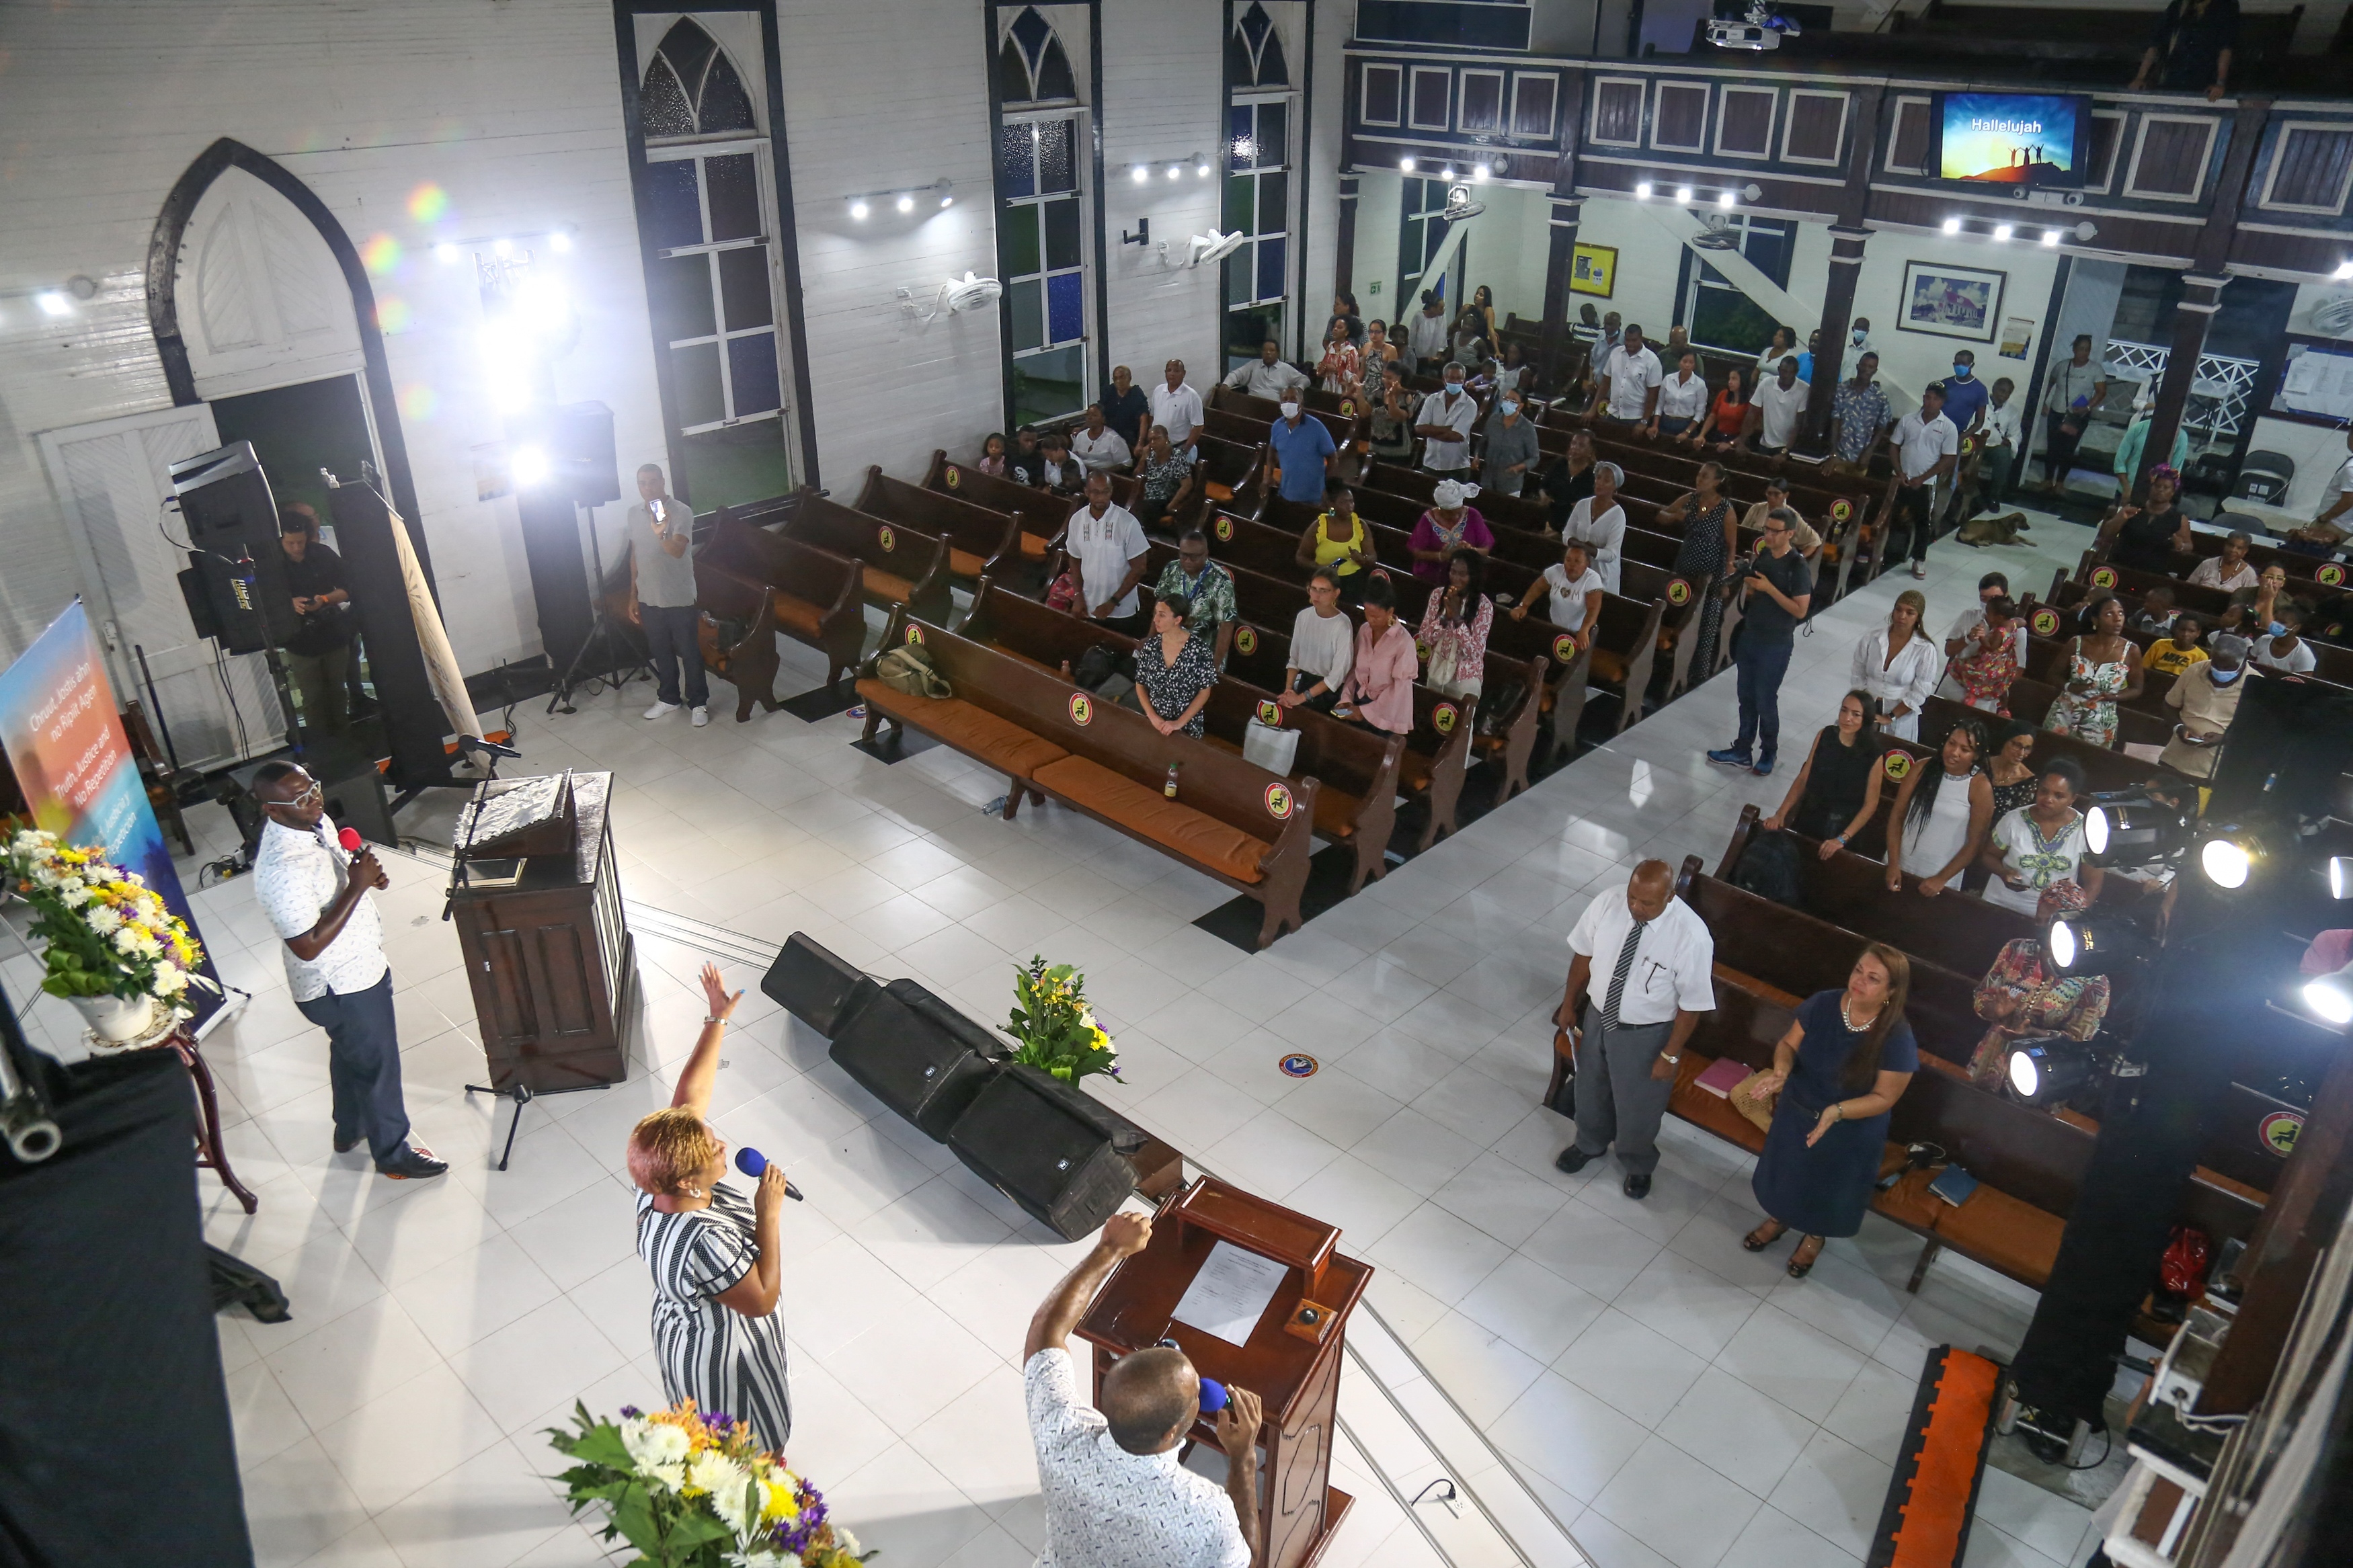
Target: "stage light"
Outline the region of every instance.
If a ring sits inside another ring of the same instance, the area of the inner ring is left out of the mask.
[[[1957,235],[1961,228],[1961,220],[1957,217],[1948,217],[1943,221],[1942,232],[1947,236]]]
[[[433,254],[438,262],[446,265],[456,263],[460,258],[459,248],[454,244],[445,241],[433,246]]]
[[[511,257],[512,253],[512,240],[501,238],[495,241],[493,245],[494,254],[502,258]]]
[[[573,249],[573,241],[569,234],[560,231],[554,231],[549,237],[549,244],[552,250],[558,254],[568,254]]]
[[[2327,879],[2332,898],[2338,900],[2353,898],[2353,856],[2332,856],[2327,863]]]
[[[2045,1036],[2022,1038],[2010,1047],[2005,1068],[2011,1095],[2024,1104],[2044,1107],[2058,1106],[2089,1084],[2096,1075],[2098,1064],[2086,1046],[2060,1037]]]
[[[67,295],[58,290],[45,290],[36,296],[36,303],[44,314],[52,317],[64,317],[71,314],[72,305]]]
[[[2302,993],[2305,1003],[2314,1013],[2332,1025],[2341,1027],[2353,1022],[2353,966],[2317,977],[2306,983]]]
[[[1686,185],[1677,187],[1674,198],[1678,204],[1688,204],[1694,199],[1694,192],[1692,187]]]
[[[2117,864],[2136,865],[2163,858],[2181,847],[2188,831],[2189,815],[2186,805],[2156,797],[2147,788],[2096,794],[2084,812],[2085,863],[2102,868]]]
[[[1736,200],[1735,193],[1727,190],[1719,194],[1717,204],[1720,208],[1730,209],[1735,205]]]
[[[868,203],[862,199],[851,200],[849,207],[849,215],[854,220],[863,221],[869,215],[871,210]]]
[[[1131,176],[1133,183],[1143,184],[1148,179],[1148,171],[1144,164],[1139,163],[1132,166]]]
[[[2268,859],[2268,850],[2255,834],[2226,825],[2200,846],[2199,858],[2201,870],[2213,884],[2227,890],[2244,888]]]
[[[1639,199],[1647,199],[1653,195],[1654,187],[1652,183],[1648,180],[1638,183],[1635,188],[1635,194]]]
[[[2054,247],[2060,244],[2062,236],[2058,229],[2044,230],[2041,242],[2045,247]]]
[[[914,207],[914,200],[912,194],[902,193],[897,196],[895,203],[896,210],[902,214],[911,213]]]
[[[532,489],[546,483],[553,475],[552,463],[544,448],[535,445],[519,447],[511,455],[510,476],[516,489]]]
[[[1417,161],[1412,155],[1404,155],[1399,158],[1398,166],[1402,172],[1412,173],[1417,167]]]
[[[2012,237],[2014,231],[2012,225],[2006,223],[1996,224],[1991,236],[1997,242],[2007,242]]]
[[[2116,973],[2148,949],[2147,938],[2116,916],[2077,916],[2053,921],[2046,932],[2045,950],[2055,970],[2072,978]]]

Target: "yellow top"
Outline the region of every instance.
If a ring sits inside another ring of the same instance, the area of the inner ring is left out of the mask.
[[[1314,546],[1314,564],[1335,566],[1338,575],[1345,576],[1362,570],[1350,552],[1366,549],[1366,529],[1360,514],[1351,514],[1352,532],[1345,540],[1335,541],[1329,536],[1327,527],[1334,515],[1328,510],[1319,515],[1315,525]]]

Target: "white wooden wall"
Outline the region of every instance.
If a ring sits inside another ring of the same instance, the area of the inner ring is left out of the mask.
[[[475,445],[496,439],[501,423],[480,389],[479,300],[470,259],[438,264],[433,241],[575,232],[575,249],[560,259],[583,321],[579,343],[556,364],[557,396],[611,405],[624,469],[664,450],[619,103],[612,11],[596,0],[392,0],[365,7],[322,6],[310,0],[92,0],[72,7],[14,7],[7,26],[9,176],[0,192],[0,292],[96,278],[101,290],[65,320],[41,316],[22,299],[0,300],[0,658],[13,658],[80,588],[63,507],[41,468],[37,435],[169,405],[146,315],[142,277],[147,242],[164,195],[196,154],[224,134],[271,155],[311,187],[371,257],[420,512],[453,641],[468,672],[539,651],[513,500],[476,499]],[[996,272],[987,98],[990,47],[977,5],[936,0],[776,0],[820,474],[836,494],[853,493],[868,463],[913,478],[936,446],[964,451],[1002,421],[1000,342],[993,309],[918,324],[895,295],[906,287],[923,307],[948,276]],[[1147,208],[1123,191],[1128,161],[1217,151],[1221,134],[1222,7],[1105,0],[1105,127],[1110,350],[1146,382],[1173,352],[1208,371],[1216,362],[1218,268],[1161,269],[1157,256],[1115,241],[1140,215],[1174,243],[1216,221],[1219,177],[1156,188]],[[1317,133],[1310,167],[1333,163],[1344,6],[1319,17]],[[846,196],[952,179],[955,205],[849,222]],[[1313,175],[1308,305],[1320,319],[1335,207],[1329,174]],[[438,226],[418,222],[410,198],[431,184],[449,198]],[[1287,16],[1285,45],[1297,80],[1308,63]],[[1082,79],[1087,47],[1082,23],[1065,35]],[[619,514],[608,507],[596,520],[609,540]]]

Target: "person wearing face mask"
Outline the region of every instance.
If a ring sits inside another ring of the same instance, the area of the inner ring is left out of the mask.
[[[1478,417],[1478,405],[1464,388],[1466,372],[1461,365],[1450,363],[1445,367],[1444,390],[1426,395],[1419,411],[1414,434],[1425,440],[1422,465],[1426,471],[1446,477],[1464,478],[1470,470],[1469,443]]]
[[[2302,605],[2295,602],[2283,600],[2274,611],[2273,617],[2257,638],[2253,658],[2259,668],[2284,675],[2300,675],[2311,672],[2316,666],[2316,654],[2298,635],[2306,615]]]
[[[1495,408],[1485,424],[1484,450],[1477,467],[1484,489],[1515,497],[1522,492],[1527,475],[1541,456],[1535,424],[1522,413],[1522,400],[1517,391],[1504,390],[1496,396]]]
[[[2166,704],[2180,713],[2180,723],[2158,759],[2163,766],[2202,783],[2211,777],[2217,760],[2217,747],[2226,735],[2243,693],[2250,643],[2243,637],[2220,635],[2211,640],[2210,658],[2178,675],[2165,697]]]
[[[1851,347],[1857,353],[1867,352],[1870,347],[1871,323],[1866,317],[1855,317],[1852,324],[1851,331]]]
[[[1327,470],[1337,447],[1323,421],[1306,416],[1296,388],[1282,393],[1281,417],[1270,426],[1269,442],[1281,472],[1280,493],[1283,500],[1310,504],[1321,502],[1329,477]]]
[[[1286,391],[1308,385],[1308,377],[1295,367],[1280,359],[1280,344],[1271,340],[1262,343],[1258,359],[1237,368],[1225,378],[1225,384],[1256,397],[1278,401]]]
[[[1975,431],[1982,421],[1991,395],[1986,384],[1976,377],[1973,353],[1964,350],[1956,353],[1951,363],[1952,375],[1945,384],[1944,415],[1965,437]]]

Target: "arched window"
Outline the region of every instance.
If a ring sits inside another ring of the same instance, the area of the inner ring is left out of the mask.
[[[750,98],[738,73],[707,32],[691,19],[681,19],[666,34],[646,72],[640,100],[642,132],[649,142],[756,131]]]
[[[1235,89],[1289,87],[1287,67],[1280,39],[1266,11],[1257,0],[1253,0],[1229,37],[1228,49],[1228,73],[1229,84]]]
[[[1008,106],[1038,102],[1076,101],[1078,96],[1073,74],[1066,52],[1050,23],[1033,7],[1026,7],[1008,27],[1000,47],[997,67],[1000,100]]]

